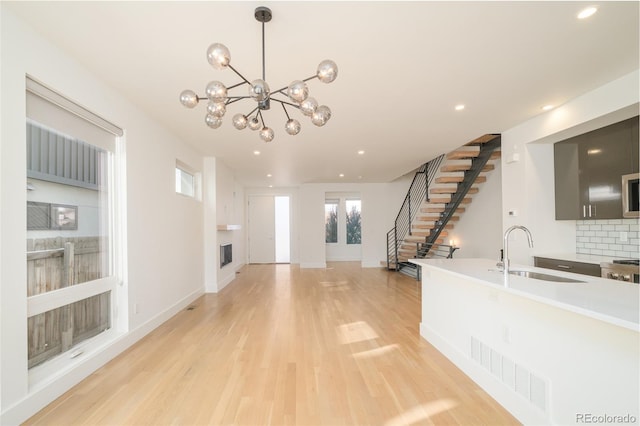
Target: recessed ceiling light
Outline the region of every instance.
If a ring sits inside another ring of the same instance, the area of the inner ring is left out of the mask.
[[[266,175],[268,178],[272,177],[272,174],[268,174]]]
[[[597,7],[593,6],[584,9],[578,13],[577,18],[580,19],[585,19],[591,16],[597,12]]]
[[[358,155],[364,155],[365,151],[364,150],[360,150],[356,153],[358,153]]]
[[[270,188],[271,188],[274,186],[272,185],[267,186]]]
[[[341,178],[345,176],[342,172],[341,174],[340,172],[339,177],[341,177]]]
[[[252,154],[256,155],[260,155],[260,151],[257,150],[252,152],[254,153]]]
[[[465,106],[466,105],[460,104],[455,106],[455,110],[458,111],[464,110]]]
[[[554,106],[552,105],[546,105],[542,107],[542,110],[547,111],[548,111],[554,108]]]

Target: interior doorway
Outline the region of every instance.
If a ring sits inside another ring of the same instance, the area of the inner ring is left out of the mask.
[[[290,196],[260,195],[250,195],[248,202],[248,215],[249,263],[290,263]]]

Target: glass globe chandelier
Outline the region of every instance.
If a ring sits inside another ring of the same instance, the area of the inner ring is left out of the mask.
[[[338,71],[336,63],[331,60],[324,60],[319,64],[315,75],[302,80],[295,80],[288,85],[272,92],[266,80],[265,73],[265,37],[264,24],[272,19],[272,11],[266,7],[258,7],[255,11],[255,17],[257,21],[262,23],[262,79],[248,80],[231,65],[231,57],[229,49],[221,43],[213,43],[207,50],[207,59],[213,68],[218,70],[229,68],[241,78],[241,82],[228,87],[218,81],[212,81],[207,84],[205,90],[205,96],[199,96],[192,90],[184,90],[180,95],[180,101],[186,108],[194,108],[201,101],[207,101],[207,112],[205,116],[205,124],[214,130],[220,127],[228,105],[244,99],[252,99],[258,104],[248,114],[238,113],[233,116],[232,123],[237,130],[248,128],[259,131],[260,138],[267,143],[274,139],[274,132],[272,128],[266,126],[262,112],[270,109],[271,101],[280,103],[285,113],[287,120],[284,127],[286,132],[291,135],[299,134],[302,126],[298,120],[290,117],[287,107],[296,108],[304,115],[310,117],[312,123],[317,126],[324,126],[331,117],[331,110],[325,105],[319,105],[315,98],[309,96],[308,81],[316,78],[324,83],[331,83],[336,79]],[[227,91],[248,84],[248,94],[244,96],[230,96]],[[289,100],[277,99],[274,95],[286,96]]]

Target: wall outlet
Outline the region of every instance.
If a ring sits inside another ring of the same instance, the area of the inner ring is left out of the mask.
[[[133,313],[135,314],[139,314],[139,307],[138,303],[134,303],[133,308]]]

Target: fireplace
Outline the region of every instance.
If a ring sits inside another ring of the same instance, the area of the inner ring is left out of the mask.
[[[221,268],[228,264],[232,262],[232,244],[228,243],[230,244],[225,244],[220,246],[220,266]]]

